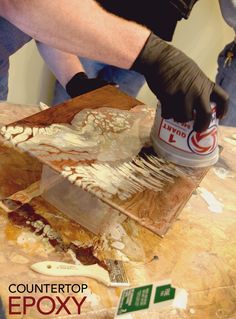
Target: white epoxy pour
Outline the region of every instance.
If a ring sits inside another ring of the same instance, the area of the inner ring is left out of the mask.
[[[151,155],[146,156],[145,158],[137,156],[141,148],[149,139],[150,132],[147,129],[153,121],[154,117],[154,109],[141,105],[130,111],[124,111],[107,108],[102,108],[98,110],[86,109],[76,114],[70,124],[55,124],[45,127],[32,127],[8,126],[1,128],[1,134],[10,142],[14,145],[39,157],[45,161],[64,161],[71,160],[81,162],[78,166],[69,167],[64,166],[62,170],[62,175],[67,178],[70,182],[87,190],[95,192],[98,197],[112,198],[113,196],[117,196],[122,200],[126,200],[138,192],[142,192],[147,189],[157,192],[162,191],[165,184],[174,182],[174,178],[183,174],[180,170],[166,162]],[[83,160],[98,160],[98,162],[90,165],[80,165]]]
[[[77,258],[75,253],[70,249],[69,248],[68,253],[70,256],[75,265],[82,265],[82,264]]]
[[[213,170],[214,172],[219,178],[224,180],[228,178],[234,178],[234,175],[230,173],[230,171],[222,167],[215,167]]]
[[[17,240],[17,244],[21,245],[28,244],[26,243],[32,244],[36,243],[38,239],[35,234],[24,232],[23,232],[18,236]]]
[[[230,138],[226,137],[225,136],[224,141],[234,146],[236,146],[236,140],[235,135],[231,136],[234,138]]]
[[[37,156],[46,158],[50,160],[73,160],[96,159],[102,161],[116,161],[120,159],[132,158],[132,156],[136,155],[149,137],[148,131],[140,129],[146,123],[151,123],[154,117],[153,109],[148,107],[137,106],[133,112],[104,108],[97,110],[86,109],[76,114],[70,124],[53,124],[46,127],[34,127],[6,126],[1,128],[1,134],[10,142],[26,151],[29,151]],[[41,103],[41,107],[48,108]]]
[[[224,207],[223,203],[222,203],[216,199],[214,195],[210,192],[204,188],[202,187],[198,187],[198,189],[197,189],[200,195],[208,205],[208,208],[211,212],[216,213],[220,213],[222,212]]]
[[[125,244],[124,243],[119,241],[116,241],[112,243],[111,246],[116,249],[121,250],[123,250],[125,248]]]
[[[65,166],[63,167],[62,174],[65,178],[66,176],[70,182],[87,190],[93,190],[97,196],[102,196],[108,198],[112,198],[112,196],[117,195],[121,200],[125,200],[131,197],[138,192],[141,192],[147,189],[157,192],[162,191],[165,184],[174,182],[174,178],[183,175],[182,171],[178,168],[161,159],[151,155],[149,155],[145,158],[138,156],[130,160],[120,164],[113,165],[102,163],[95,163],[91,165]]]

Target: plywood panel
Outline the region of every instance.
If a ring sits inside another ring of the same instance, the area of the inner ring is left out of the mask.
[[[155,319],[160,317],[177,319],[181,318],[194,319],[236,318],[236,296],[235,292],[236,282],[236,252],[235,248],[236,240],[236,199],[235,195],[236,183],[236,128],[220,128],[221,143],[224,147],[220,160],[207,174],[200,186],[206,190],[212,195],[215,202],[219,201],[222,205],[222,211],[217,213],[201,196],[197,190],[165,237],[161,238],[129,218],[119,224],[122,231],[121,242],[124,246],[117,250],[112,247],[117,238],[110,228],[102,237],[97,237],[81,228],[78,224],[73,223],[39,197],[35,198],[30,204],[34,207],[37,213],[47,219],[53,227],[63,238],[64,242],[78,241],[83,245],[91,245],[96,243],[96,253],[99,258],[113,258],[126,260],[125,266],[131,285],[141,285],[171,278],[174,285],[185,289],[189,295],[186,309],[169,311],[165,314],[160,314],[158,310],[148,314],[149,319]],[[92,292],[93,298],[87,300],[81,318],[92,319],[113,318],[121,290],[106,287],[91,279],[77,278],[52,278],[34,273],[29,266],[44,259],[74,262],[68,254],[60,253],[49,247],[48,243],[39,236],[32,235],[27,228],[20,228],[9,221],[5,212],[0,209],[0,295],[6,308],[6,314],[8,318],[13,318],[8,313],[9,284],[46,283],[63,283],[70,284],[86,282]],[[10,171],[13,166],[10,160],[9,165],[0,170],[1,185],[0,192],[0,198],[4,196],[4,184],[8,190],[7,180],[1,178],[6,170]],[[34,308],[25,315],[25,319],[38,319],[40,315]],[[7,162],[5,158],[0,157],[0,167]],[[22,168],[32,173],[31,168],[23,164]],[[146,314],[141,313],[136,318],[143,318]],[[18,181],[25,176],[19,174]],[[22,318],[22,315],[16,315],[15,318]],[[199,173],[196,180],[203,176]],[[66,298],[68,294],[61,296]]]
[[[144,187],[141,191],[137,191],[127,199],[122,198],[115,193],[113,196],[104,196],[105,193],[96,187],[89,187],[83,183],[80,186],[114,208],[134,219],[157,234],[164,235],[170,226],[206,173],[208,169],[200,169],[196,170],[190,169],[183,169],[163,161],[162,169],[165,174],[167,170],[173,174],[170,182],[163,179],[163,185],[160,191],[153,190],[153,188]],[[107,86],[61,104],[55,107],[13,123],[8,127],[38,128],[47,127],[52,124],[63,123],[70,124],[76,114],[82,110],[87,108],[94,109],[99,109],[103,107],[109,107],[124,110],[128,110],[142,103],[130,97],[111,86]],[[52,168],[57,172],[65,175],[66,169],[74,172],[76,167],[82,165],[86,166],[102,162],[96,161],[80,161],[71,155],[74,155],[73,150],[65,153],[67,157],[59,159],[55,156],[49,156],[45,157],[37,155],[38,147],[35,143],[34,147],[28,150],[31,155],[35,156],[42,162]],[[154,152],[149,148],[143,148],[138,156],[142,159],[152,155],[154,160],[158,160]],[[80,182],[80,178],[70,176],[70,181],[74,183],[76,180],[76,186]],[[106,161],[112,167],[116,167],[114,162]],[[58,148],[60,153],[63,149],[59,141]],[[18,142],[17,147],[22,148],[23,142]],[[126,162],[132,163],[129,158]],[[160,181],[156,179],[156,184]],[[14,138],[16,134],[11,135]],[[50,155],[50,149],[47,153]],[[111,137],[110,143],[113,142]],[[129,144],[127,147],[133,146]]]

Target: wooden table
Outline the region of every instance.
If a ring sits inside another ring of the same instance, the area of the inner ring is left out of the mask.
[[[98,255],[111,258],[124,258],[128,278],[132,284],[143,284],[170,278],[175,286],[183,288],[189,293],[187,309],[169,312],[162,318],[225,319],[236,319],[236,198],[235,194],[236,186],[236,135],[236,129],[223,127],[220,130],[220,143],[224,148],[220,160],[209,172],[201,184],[200,190],[193,195],[184,209],[165,237],[161,238],[129,219],[122,222],[124,232],[122,238],[123,248],[119,250],[113,248],[115,239],[106,234],[102,242],[95,236],[77,225],[71,223],[40,197],[33,200],[38,213],[43,214],[55,227],[62,235],[65,241],[76,240],[86,243],[96,243]],[[28,231],[17,228],[9,222],[5,213],[1,209],[0,214],[0,294],[5,302],[9,296],[8,289],[9,283],[46,282],[75,282],[74,278],[63,279],[59,278],[54,279],[33,273],[29,268],[30,264],[43,260],[65,260],[70,261],[68,257],[57,253],[38,238],[33,238]],[[86,280],[93,295],[86,304],[82,318],[113,318],[115,308],[118,301],[120,289],[109,289],[92,280]],[[33,177],[29,171],[21,176],[16,167],[12,176],[10,170],[15,160],[9,161],[9,173],[6,172],[9,156],[1,151],[0,156],[0,168],[4,163],[4,171],[0,169],[1,191],[1,198],[17,191],[25,185],[23,179],[29,178],[30,182],[34,182],[40,172],[40,167],[36,164]],[[3,103],[0,107],[0,123],[12,122],[23,116],[23,112],[38,112],[37,108],[14,105],[6,106]],[[11,316],[10,318],[22,318],[27,319],[44,318],[33,312],[25,316]],[[207,194],[213,194],[218,203],[213,200],[213,204],[209,206],[202,197]],[[158,315],[154,313],[148,317],[157,319]],[[1,116],[3,108],[5,113],[4,119]],[[65,314],[65,318],[76,318]],[[14,175],[15,180],[9,178]],[[82,278],[75,281],[82,282]]]

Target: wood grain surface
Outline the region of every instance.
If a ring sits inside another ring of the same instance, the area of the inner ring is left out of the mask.
[[[208,170],[208,168],[204,169],[187,169],[185,174],[179,177],[175,178],[173,184],[166,184],[161,192],[157,192],[147,189],[143,192],[137,193],[127,200],[120,200],[116,195],[109,199],[105,198],[102,194],[98,194],[92,189],[87,190],[100,198],[103,201],[119,211],[134,219],[144,226],[161,236],[165,234],[181,210]],[[68,101],[57,106],[31,116],[19,121],[10,124],[10,126],[19,126],[36,127],[47,126],[53,123],[70,123],[75,115],[85,108],[92,108],[109,107],[124,110],[128,110],[137,105],[142,104],[141,102],[123,93],[114,87],[107,86]],[[57,172],[61,174],[63,166],[75,166],[81,163],[71,160],[53,160],[36,157],[42,162],[50,167]],[[33,151],[29,154],[36,156]],[[141,151],[145,154],[145,148]]]
[[[7,146],[0,144],[0,161],[1,165],[0,170],[1,170],[0,179],[0,199],[5,198],[13,194],[18,191],[22,190],[41,178],[42,164],[35,158],[31,157],[26,154]]]
[[[76,98],[67,101],[47,110],[41,112],[32,116],[27,117],[17,122],[11,123],[11,125],[19,125],[31,127],[38,126],[44,126],[49,125],[55,123],[67,123],[71,122],[74,116],[80,111],[86,108],[94,108],[105,107],[118,108],[123,110],[127,110],[141,103],[137,100],[129,96],[112,86],[109,85],[107,86],[93,91],[88,94],[84,94]]]
[[[147,284],[170,278],[175,286],[185,289],[188,293],[187,309],[174,309],[161,315],[158,310],[148,313],[141,313],[135,317],[141,319],[147,316],[151,319],[163,318],[172,319],[236,319],[236,313],[236,198],[235,194],[236,186],[236,128],[220,127],[220,142],[224,148],[218,163],[211,168],[200,185],[201,189],[208,191],[222,206],[222,211],[215,212],[211,204],[205,201],[198,189],[185,206],[165,237],[161,238],[129,217],[118,225],[122,228],[121,248],[115,249],[113,244],[118,240],[111,236],[110,230],[101,237],[95,236],[69,220],[60,212],[48,204],[39,196],[31,202],[37,213],[45,217],[66,242],[71,241],[78,241],[85,245],[96,243],[96,252],[99,257],[120,259],[125,260],[125,268],[131,285]],[[57,252],[48,246],[43,239],[32,234],[27,229],[18,227],[9,222],[6,214],[0,207],[0,293],[6,310],[7,318],[13,319],[8,313],[9,284],[16,283],[26,284],[35,283],[79,283],[86,282],[93,294],[93,302],[87,301],[81,318],[92,319],[113,319],[121,290],[108,288],[93,280],[81,278],[52,278],[34,273],[30,268],[30,264],[44,260],[49,260],[73,262],[69,257]],[[4,170],[0,169],[0,177],[1,183],[0,194],[1,199],[10,188],[12,192],[19,190],[25,182],[24,174],[19,174],[12,185],[12,178],[1,178],[5,171],[14,177],[10,172],[13,168],[12,161],[8,162],[7,157],[0,156],[0,168],[4,163]],[[24,319],[36,319],[43,318],[35,310],[24,315]],[[20,168],[32,173],[30,165],[19,161]],[[11,122],[10,110],[6,122]],[[14,319],[21,319],[23,315],[15,315]],[[59,319],[58,316],[48,316],[48,318]],[[19,118],[23,112],[18,110]],[[64,318],[70,317],[66,313]]]

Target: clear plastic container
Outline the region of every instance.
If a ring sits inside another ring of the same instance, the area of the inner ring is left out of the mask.
[[[44,199],[66,215],[71,219],[75,221],[87,229],[96,234],[102,233],[106,227],[110,225],[119,213],[108,205],[104,203],[95,196],[85,191],[81,188],[70,183],[70,182],[50,168],[44,164],[43,168],[40,187],[41,192]]]

